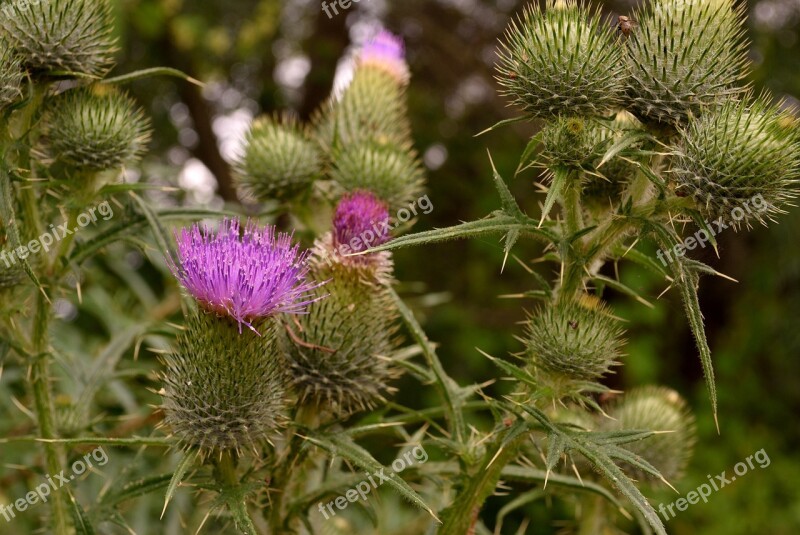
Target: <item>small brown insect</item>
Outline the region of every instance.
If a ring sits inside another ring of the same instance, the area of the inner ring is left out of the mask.
[[[618,23],[616,27],[618,31],[620,31],[626,38],[630,35],[634,28],[638,23],[634,20],[626,16],[619,15],[618,19]]]
[[[569,322],[569,326],[574,330],[576,330],[578,327],[578,322],[573,320]]]

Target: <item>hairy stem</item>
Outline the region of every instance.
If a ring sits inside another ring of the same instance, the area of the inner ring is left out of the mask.
[[[34,396],[35,410],[41,439],[54,439],[58,438],[56,430],[53,405],[49,381],[49,357],[46,353],[48,345],[49,304],[43,294],[36,293],[36,310],[33,329],[33,344],[34,358],[29,375],[30,386]],[[57,535],[66,535],[71,533],[67,509],[66,492],[63,488],[55,490],[51,500],[53,532]],[[51,476],[62,473],[63,447],[56,443],[43,443],[47,470]]]
[[[237,528],[244,535],[258,535],[258,532],[250,516],[247,508],[246,497],[241,488],[234,461],[233,455],[229,450],[221,453],[217,466],[216,474],[223,491],[230,494],[227,498],[227,503]]]

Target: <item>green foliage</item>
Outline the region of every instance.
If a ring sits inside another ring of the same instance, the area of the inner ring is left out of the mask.
[[[241,333],[236,323],[204,312],[198,312],[187,318],[186,329],[179,337],[176,349],[164,357],[165,370],[162,374],[165,421],[184,448],[195,448],[205,457],[221,450],[256,451],[258,443],[276,433],[280,422],[284,404],[282,369],[275,344],[275,330],[279,327],[273,322],[258,325],[259,333],[247,330]]]
[[[92,77],[101,77],[112,67],[115,48],[110,0],[39,0],[33,1],[7,2],[3,4],[3,15],[0,19],[0,33],[22,57],[26,66],[37,75],[60,75],[72,73]]]

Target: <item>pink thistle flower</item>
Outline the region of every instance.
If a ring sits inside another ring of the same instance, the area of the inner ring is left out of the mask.
[[[182,286],[194,297],[202,308],[215,313],[229,316],[238,322],[240,334],[243,324],[258,333],[253,326],[254,321],[280,313],[305,314],[308,305],[322,298],[313,292],[325,283],[311,282],[306,279],[309,268],[307,264],[308,251],[300,252],[299,245],[292,245],[292,235],[279,232],[272,226],[261,227],[255,222],[248,221],[243,230],[238,219],[224,219],[217,230],[196,224],[175,234],[178,247],[178,262],[168,257],[169,267]]]
[[[368,42],[361,51],[359,55],[359,64],[374,66],[387,72],[395,78],[402,85],[408,84],[410,77],[409,68],[405,58],[405,50],[402,38],[384,29]]]

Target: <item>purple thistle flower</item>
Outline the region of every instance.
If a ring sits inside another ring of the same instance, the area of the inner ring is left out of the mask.
[[[202,308],[220,314],[228,315],[238,322],[240,333],[242,324],[257,332],[252,324],[256,319],[268,317],[276,313],[305,314],[307,305],[321,299],[312,292],[323,284],[306,281],[308,250],[300,253],[298,245],[292,245],[292,235],[277,232],[274,226],[259,227],[257,223],[248,221],[242,232],[239,219],[224,219],[216,231],[206,226],[195,225],[176,234],[179,264],[168,258],[170,269],[181,284],[198,302]]]
[[[390,239],[389,228],[389,214],[387,205],[370,192],[364,191],[357,191],[343,196],[337,206],[333,222],[335,243],[339,246],[347,245],[353,253],[357,253],[386,243]]]
[[[394,77],[402,84],[406,84],[410,76],[408,66],[405,59],[405,49],[403,39],[386,30],[382,30],[366,44],[360,53],[359,58],[361,65],[373,65],[385,70]]]

